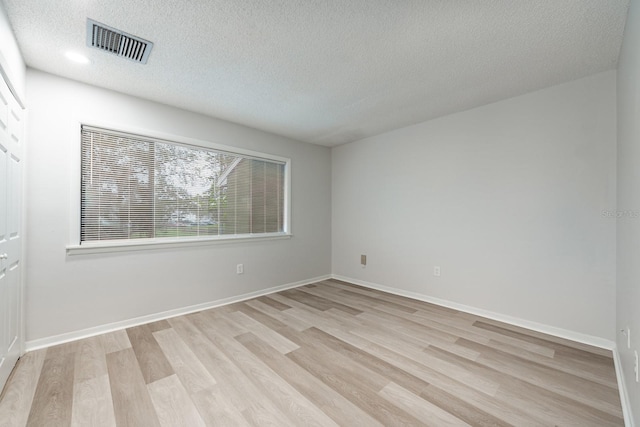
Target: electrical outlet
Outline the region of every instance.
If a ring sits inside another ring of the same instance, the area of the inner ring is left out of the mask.
[[[362,256],[361,254],[361,263],[362,267],[365,267],[367,264],[367,256],[363,254]]]
[[[638,352],[636,351],[634,351],[634,366],[635,378],[636,382],[639,382],[639,365]]]
[[[434,266],[433,273],[434,276],[439,277],[441,274],[441,270],[439,266]]]
[[[237,264],[236,269],[236,273],[238,274],[242,274],[244,273],[243,264]]]

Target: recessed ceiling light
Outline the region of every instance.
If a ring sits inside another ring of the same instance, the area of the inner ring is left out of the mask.
[[[82,64],[86,64],[90,63],[90,60],[85,56],[76,52],[68,51],[65,55],[68,59],[74,62]]]

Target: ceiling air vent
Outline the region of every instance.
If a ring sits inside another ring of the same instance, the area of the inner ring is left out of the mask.
[[[153,46],[153,43],[143,39],[92,20],[87,18],[87,45],[131,60],[139,63],[146,64],[151,50]]]

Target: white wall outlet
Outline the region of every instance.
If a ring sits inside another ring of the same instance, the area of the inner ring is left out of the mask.
[[[360,261],[363,268],[367,265],[367,256],[363,254],[362,256],[361,254],[361,259]]]
[[[237,264],[236,269],[236,273],[239,274],[243,274],[244,272],[243,264]]]
[[[631,332],[629,327],[627,325],[626,331],[627,341],[627,345],[628,349],[631,349]]]
[[[636,382],[639,382],[639,365],[638,352],[636,351],[634,351],[634,366],[635,378]]]
[[[433,273],[434,276],[439,277],[441,275],[441,271],[440,266],[434,266]]]

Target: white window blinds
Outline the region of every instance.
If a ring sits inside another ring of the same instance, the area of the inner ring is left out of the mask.
[[[165,141],[91,127],[81,126],[81,242],[122,240],[127,239],[175,239],[200,236],[247,235],[284,232],[285,163],[276,161]]]

